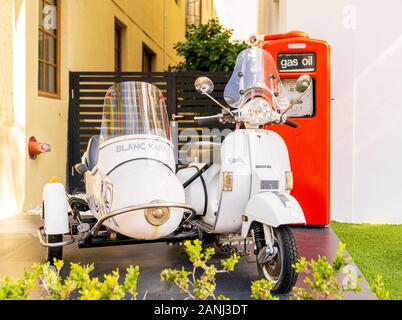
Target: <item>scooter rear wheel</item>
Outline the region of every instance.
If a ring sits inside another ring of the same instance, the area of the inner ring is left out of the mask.
[[[278,250],[278,252],[274,258],[266,264],[262,265],[257,262],[260,275],[264,276],[268,280],[272,281],[275,285],[272,292],[276,294],[286,294],[291,292],[297,281],[298,275],[292,266],[297,262],[298,255],[296,243],[292,232],[289,226],[280,226],[282,227],[272,229],[274,234],[274,245]],[[258,256],[259,251],[266,246],[265,240],[264,238],[256,239],[257,251]],[[259,223],[258,226],[254,226],[254,231],[260,238],[263,233],[263,226]],[[259,230],[255,230],[256,227]]]

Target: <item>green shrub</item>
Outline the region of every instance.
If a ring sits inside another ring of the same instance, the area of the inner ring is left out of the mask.
[[[31,292],[35,287],[35,278],[33,274],[26,272],[23,279],[18,279],[16,280],[9,277],[0,278],[0,300],[27,300]]]
[[[268,280],[263,279],[263,280],[256,281],[252,283],[251,290],[251,297],[257,300],[279,300],[279,298],[272,296],[271,292],[275,286],[273,282]]]
[[[63,279],[61,272],[64,266],[64,262],[55,260],[54,267],[49,264],[34,264],[31,272],[25,272],[23,279],[14,279],[10,277],[0,278],[0,300],[26,300],[30,298],[34,289],[38,289],[42,300],[66,300],[75,298],[79,300],[121,300],[126,298],[137,299],[138,295],[137,287],[140,271],[138,266],[127,268],[124,281],[120,281],[119,269],[109,274],[104,275],[102,280],[90,275],[95,269],[94,265],[71,264],[69,274]],[[302,258],[293,266],[298,273],[306,274],[304,281],[307,285],[307,289],[295,287],[290,300],[338,300],[343,298],[346,292],[359,292],[361,277],[357,275],[350,256],[345,253],[345,245],[341,244],[331,265],[326,257],[320,257],[316,260],[307,260]],[[174,284],[191,299],[198,300],[229,300],[226,296],[215,296],[216,284],[216,276],[221,273],[233,272],[240,258],[237,254],[220,261],[221,266],[219,269],[210,262],[216,251],[212,248],[203,249],[201,240],[185,241],[185,249],[192,264],[192,270],[180,269],[166,269],[160,273],[161,281]],[[271,294],[274,284],[267,280],[260,280],[252,283],[251,290],[251,297],[260,300],[280,300]],[[382,277],[378,276],[370,288],[381,300],[390,300],[390,293],[386,288]]]
[[[192,271],[187,271],[184,267],[180,270],[174,269],[167,269],[161,272],[161,281],[174,284],[179,288],[181,292],[186,294],[190,299],[197,300],[205,300],[209,299],[218,300],[228,300],[228,298],[222,295],[217,297],[215,295],[216,283],[216,275],[220,273],[227,273],[233,271],[240,258],[238,255],[234,255],[227,259],[221,261],[221,265],[222,269],[218,269],[214,264],[208,264],[215,253],[215,249],[211,248],[207,248],[203,250],[201,240],[195,240],[194,242],[188,241],[185,242],[185,249],[193,266]]]
[[[103,276],[103,282],[96,277],[90,275],[95,269],[94,265],[89,265],[71,264],[70,271],[64,281],[60,274],[65,262],[55,260],[54,267],[49,264],[34,264],[32,268],[34,271],[25,273],[24,279],[18,280],[14,280],[8,277],[0,279],[0,300],[28,300],[33,289],[38,288],[42,300],[70,300],[75,293],[78,300],[121,300],[128,296],[135,300],[138,296],[137,285],[139,274],[139,267],[128,267],[123,286],[119,283],[120,277],[118,269]]]
[[[206,24],[202,24],[198,26],[191,26],[186,34],[186,41],[177,43],[174,47],[178,56],[182,57],[184,61],[175,66],[170,66],[169,71],[183,72],[206,71],[216,72],[221,71],[230,71],[234,68],[238,54],[243,50],[247,48],[246,42],[231,41],[233,30],[226,29],[221,25],[217,19],[212,19]]]
[[[136,300],[138,296],[137,286],[138,282],[138,279],[140,274],[139,267],[137,266],[135,267],[131,266],[125,271],[127,271],[124,283],[124,286],[129,295],[131,295],[132,300]]]
[[[60,274],[65,262],[55,260],[54,267],[50,266],[50,263],[44,264],[34,264],[33,268],[33,272],[38,283],[42,299],[47,300],[68,300],[73,292],[75,292],[84,286],[90,281],[90,273],[94,270],[94,266],[83,266],[76,264],[71,264],[71,268],[70,273],[64,281],[63,280]]]
[[[389,300],[391,299],[390,292],[386,289],[384,281],[382,276],[378,274],[376,278],[370,287],[370,290],[376,295],[379,300]]]
[[[327,257],[323,257],[319,256],[317,260],[312,260],[308,261],[304,258],[302,258],[293,266],[298,273],[303,273],[306,275],[304,282],[308,285],[308,289],[298,288],[294,289],[292,299],[301,300],[341,300],[346,292],[352,292],[356,293],[361,291],[361,287],[357,284],[363,279],[356,274],[356,270],[354,266],[352,266],[352,258],[345,253],[345,245],[341,243],[332,264],[328,262]],[[344,276],[342,281],[340,281],[341,275],[342,273]]]
[[[296,272],[305,275],[304,281],[307,285],[307,289],[295,287],[290,298],[292,300],[338,300],[343,298],[346,292],[352,292],[356,293],[360,292],[361,288],[358,284],[362,279],[357,274],[356,269],[352,264],[352,258],[345,253],[345,245],[341,243],[332,264],[329,263],[327,257],[323,257],[319,256],[317,260],[312,259],[308,261],[304,258],[300,258],[294,266]],[[254,281],[251,288],[252,298],[260,300],[279,300],[270,294],[274,286],[273,282],[266,280]],[[380,296],[387,296],[384,292],[383,284],[379,281],[376,288]]]

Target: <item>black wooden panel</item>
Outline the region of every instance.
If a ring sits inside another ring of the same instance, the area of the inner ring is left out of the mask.
[[[220,107],[204,96],[196,92],[194,85],[195,80],[201,76],[206,76],[215,82],[215,92],[211,95],[224,104],[223,94],[226,84],[230,80],[231,73],[177,73],[159,72],[155,73],[127,72],[120,73],[110,72],[70,72],[69,128],[68,139],[68,165],[67,169],[68,181],[68,189],[70,193],[80,192],[84,190],[83,178],[73,173],[72,167],[80,162],[89,140],[93,136],[99,134],[101,125],[104,97],[107,91],[115,82],[132,81],[140,81],[152,83],[162,91],[165,96],[170,119],[174,115],[184,116],[184,119],[177,120],[178,131],[181,140],[177,143],[179,147],[185,144],[192,139],[199,138],[215,141],[220,138],[214,134],[206,134],[203,130],[211,128],[200,127],[193,116],[202,116],[213,115],[221,112]],[[217,125],[213,129],[222,130],[227,129],[227,126]],[[187,133],[191,128],[191,135]],[[182,154],[185,152],[177,151]]]

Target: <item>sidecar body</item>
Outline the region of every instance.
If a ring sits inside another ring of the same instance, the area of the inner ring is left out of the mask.
[[[80,235],[80,247],[105,246],[109,240],[114,240],[113,244],[172,239],[180,239],[180,226],[196,211],[185,204],[185,195],[183,185],[175,175],[176,165],[167,112],[164,97],[158,88],[150,84],[142,82],[124,82],[113,85],[106,94],[100,135],[91,138],[81,163],[76,166],[77,171],[85,176],[86,196],[82,198],[71,196],[66,198],[64,189],[58,182],[46,185],[44,193],[44,227],[38,231],[42,244],[50,249],[71,243],[74,239],[72,235]],[[75,223],[68,219],[68,207]],[[69,233],[70,237],[65,241],[64,236]],[[60,241],[48,241],[57,237]],[[182,237],[189,238],[188,233]]]

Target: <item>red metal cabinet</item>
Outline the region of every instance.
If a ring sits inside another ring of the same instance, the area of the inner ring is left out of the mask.
[[[299,129],[294,129],[284,125],[268,126],[267,129],[278,132],[285,140],[288,146],[294,177],[294,189],[292,193],[299,201],[305,213],[308,225],[322,226],[330,224],[330,110],[331,100],[330,83],[331,79],[330,72],[330,46],[326,41],[312,39],[305,33],[296,31],[285,34],[266,36],[263,48],[271,53],[278,65],[278,70],[285,83],[294,81],[285,79],[296,79],[303,74],[308,74],[314,79],[314,90],[311,99],[314,104],[314,113],[310,115],[290,119],[298,123]]]

